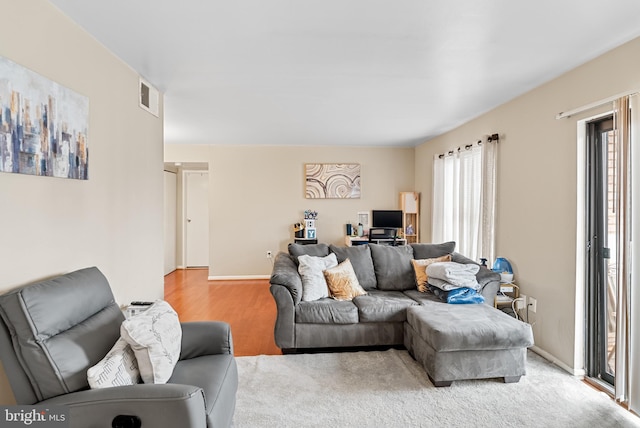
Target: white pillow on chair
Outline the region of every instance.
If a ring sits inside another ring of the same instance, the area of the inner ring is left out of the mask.
[[[135,354],[142,379],[144,383],[167,383],[180,356],[182,332],[177,313],[166,301],[159,300],[152,305],[147,310],[124,321],[121,326],[121,336],[131,347]]]
[[[120,337],[116,343],[101,361],[87,370],[87,376],[89,385],[93,389],[130,385],[136,384],[140,382],[140,373],[135,355],[130,345]]]

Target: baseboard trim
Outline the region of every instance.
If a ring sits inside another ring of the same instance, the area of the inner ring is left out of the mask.
[[[270,279],[270,275],[231,275],[229,276],[208,276],[208,280],[247,280],[266,279]]]
[[[552,363],[556,365],[569,373],[574,376],[585,377],[585,369],[576,369],[572,368],[566,364],[550,353],[534,345],[534,346],[530,347],[529,349],[547,360]]]

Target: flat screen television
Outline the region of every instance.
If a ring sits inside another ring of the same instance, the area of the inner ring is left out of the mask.
[[[403,228],[402,217],[402,210],[372,210],[372,227],[397,228]]]

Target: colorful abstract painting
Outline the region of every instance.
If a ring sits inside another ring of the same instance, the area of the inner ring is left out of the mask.
[[[305,164],[306,198],[312,199],[325,198],[360,198],[361,193],[360,180],[360,164]]]
[[[16,173],[88,180],[88,137],[89,99],[7,59],[0,57],[0,172]]]

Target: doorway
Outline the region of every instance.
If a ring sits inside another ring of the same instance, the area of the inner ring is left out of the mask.
[[[164,234],[163,238],[164,244],[164,276],[170,273],[177,269],[177,175],[175,171],[165,169],[164,174]]]
[[[209,185],[209,176],[207,171],[184,171],[184,250],[185,267],[205,267],[209,266]]]
[[[586,181],[587,229],[586,308],[586,356],[585,366],[588,376],[613,387],[615,378],[616,328],[616,292],[617,288],[616,267],[616,245],[619,229],[616,216],[616,203],[617,199],[616,142],[613,115],[608,115],[586,123],[587,148],[586,153],[587,168]]]

